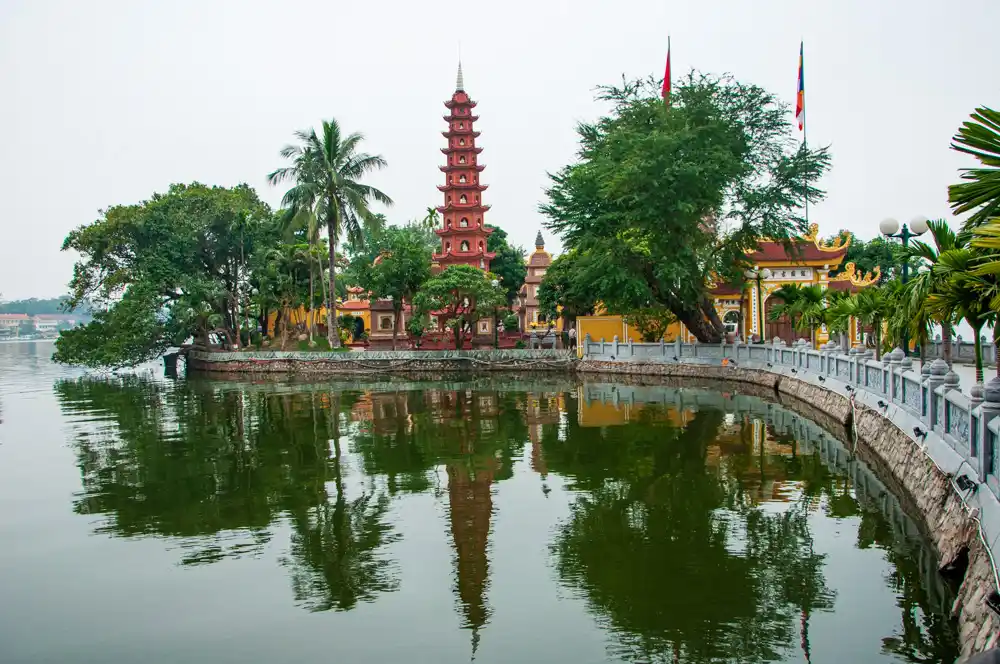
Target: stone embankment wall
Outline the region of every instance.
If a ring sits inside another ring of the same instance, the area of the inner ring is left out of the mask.
[[[952,611],[958,620],[963,658],[996,646],[1000,619],[985,603],[986,596],[995,588],[996,580],[989,547],[984,544],[976,518],[978,509],[970,513],[953,484],[952,477],[939,468],[918,442],[892,420],[887,412],[824,386],[783,372],[760,368],[660,362],[582,360],[576,370],[584,375],[593,374],[692,380],[712,380],[743,383],[768,389],[791,399],[807,409],[819,411],[834,421],[856,432],[860,454],[915,517],[925,525],[927,536],[945,566],[955,564],[963,575]]]
[[[527,350],[420,351],[312,352],[279,351],[211,352],[192,350],[187,353],[186,366],[189,371],[235,374],[302,374],[329,375],[434,374],[469,371],[570,371],[576,360],[572,351],[545,349]]]

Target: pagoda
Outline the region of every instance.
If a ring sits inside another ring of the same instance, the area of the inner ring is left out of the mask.
[[[442,226],[434,232],[442,239],[441,252],[433,255],[433,260],[443,268],[453,265],[466,264],[488,271],[494,254],[487,250],[487,240],[493,229],[484,226],[484,214],[490,207],[482,203],[482,194],[488,186],[480,184],[480,175],[485,167],[477,162],[482,149],[475,144],[480,132],[473,131],[474,123],[479,118],[471,113],[476,104],[465,91],[462,70],[459,62],[455,92],[445,104],[450,113],[443,118],[448,122],[448,131],[442,132],[449,144],[442,150],[448,162],[439,168],[445,173],[445,184],[438,187],[444,194],[444,204],[436,209],[442,214]]]

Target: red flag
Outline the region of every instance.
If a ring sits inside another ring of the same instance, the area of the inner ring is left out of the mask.
[[[668,50],[666,62],[665,75],[661,94],[666,103],[669,104],[669,100],[671,89],[671,73],[670,50],[670,39],[668,36]]]

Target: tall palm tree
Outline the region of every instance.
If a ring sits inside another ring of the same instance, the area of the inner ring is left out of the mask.
[[[922,309],[930,294],[943,287],[944,277],[940,271],[935,272],[933,268],[938,262],[940,255],[948,251],[967,248],[969,243],[969,235],[964,232],[956,234],[944,220],[932,220],[927,223],[934,245],[916,239],[907,246],[907,259],[915,259],[921,263],[921,267],[906,286],[910,297],[909,308],[916,312]],[[952,365],[952,336],[956,319],[955,313],[944,310],[939,307],[934,307],[935,314],[930,318],[942,328],[943,358],[950,368]]]
[[[976,383],[983,383],[983,367],[981,341],[980,337],[983,326],[996,319],[996,313],[990,307],[989,297],[983,295],[985,284],[982,277],[974,275],[979,259],[973,250],[966,248],[946,251],[940,256],[938,261],[932,269],[941,279],[939,287],[927,297],[927,306],[932,314],[944,315],[949,313],[956,314],[967,322],[974,331],[974,339],[976,363]]]
[[[782,286],[769,295],[769,299],[773,298],[782,300],[780,302],[772,306],[768,316],[771,321],[778,321],[786,317],[789,319],[793,330],[797,330],[797,314],[796,305],[802,296],[802,287],[795,283],[790,283]]]
[[[339,347],[340,342],[335,311],[337,251],[342,236],[353,242],[361,236],[363,227],[375,223],[369,204],[374,201],[391,206],[392,200],[380,190],[360,182],[362,176],[386,166],[386,162],[381,156],[357,152],[364,137],[359,133],[352,133],[345,136],[336,120],[323,121],[320,135],[313,129],[298,131],[295,135],[300,144],[286,146],[280,153],[283,158],[291,160],[293,165],[277,169],[269,175],[269,183],[275,184],[285,181],[295,182],[294,186],[286,192],[282,204],[294,210],[305,208],[313,211],[317,219],[326,226],[330,266],[327,309],[328,342],[331,348]]]
[[[827,298],[827,290],[817,285],[809,285],[800,288],[798,298],[790,309],[798,316],[798,330],[809,331],[810,335],[810,341],[815,345],[816,329],[828,323]]]
[[[977,157],[982,166],[978,168],[963,169],[963,183],[949,186],[949,199],[956,214],[976,211],[966,220],[965,229],[979,226],[993,218],[1000,217],[1000,112],[983,107],[977,109],[968,121],[964,122],[958,133],[953,139],[952,149]]]

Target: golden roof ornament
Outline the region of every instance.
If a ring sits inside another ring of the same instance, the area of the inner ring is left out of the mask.
[[[880,280],[881,276],[880,267],[876,265],[872,272],[866,273],[858,271],[854,262],[850,262],[845,265],[844,270],[841,274],[830,278],[830,282],[846,281],[857,287],[867,287],[875,284]]]

